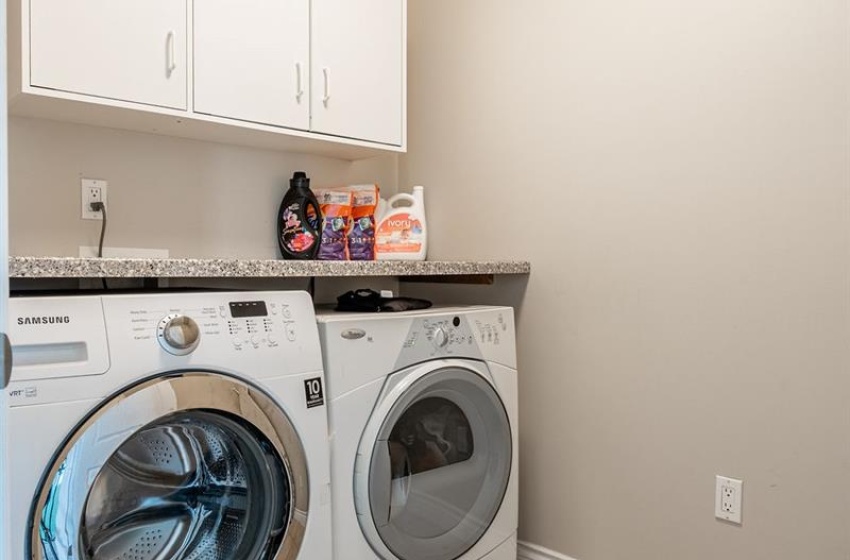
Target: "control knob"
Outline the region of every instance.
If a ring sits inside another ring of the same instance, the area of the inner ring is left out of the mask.
[[[436,347],[441,348],[446,346],[449,341],[448,335],[444,329],[438,326],[433,333],[433,340]]]
[[[180,356],[190,354],[198,345],[200,341],[200,330],[197,323],[190,317],[178,314],[170,314],[162,319],[158,325],[157,336],[162,347],[171,354]]]

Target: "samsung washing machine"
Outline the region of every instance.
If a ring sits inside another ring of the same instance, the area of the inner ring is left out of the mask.
[[[318,313],[327,384],[333,499],[334,555],[339,560],[516,560],[517,519],[517,377],[513,309],[504,307],[470,307],[395,313]]]
[[[328,443],[321,357],[313,306],[304,292],[255,292],[251,293],[196,293],[124,296],[31,297],[10,299],[9,313],[14,365],[10,394],[11,538],[15,557],[39,560],[318,560],[331,559]]]

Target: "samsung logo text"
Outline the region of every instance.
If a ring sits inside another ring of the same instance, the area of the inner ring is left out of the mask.
[[[17,317],[17,325],[39,325],[62,324],[70,324],[70,316],[42,316],[40,317]]]

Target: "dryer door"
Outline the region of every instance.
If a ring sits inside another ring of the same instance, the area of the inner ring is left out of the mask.
[[[405,560],[452,560],[469,550],[486,532],[499,510],[509,481],[512,455],[511,429],[505,408],[494,387],[485,377],[486,369],[478,371],[459,362],[449,366],[396,374],[388,379],[389,390],[379,404],[363,436],[355,470],[355,492],[361,526],[374,549],[384,557]]]
[[[116,396],[93,413],[68,439],[44,477],[31,517],[30,558],[41,560],[287,560],[296,558],[304,532],[308,508],[307,468],[303,448],[292,423],[272,399],[260,389],[228,376],[202,372],[193,372],[148,380]]]

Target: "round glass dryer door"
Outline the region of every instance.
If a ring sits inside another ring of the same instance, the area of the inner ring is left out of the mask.
[[[377,551],[384,548],[401,560],[453,560],[469,550],[486,532],[499,510],[509,481],[512,455],[511,430],[505,407],[491,384],[477,372],[461,367],[445,367],[426,374],[414,382],[399,395],[390,397],[390,407],[379,408],[384,414],[383,418],[373,417],[372,422],[380,422],[376,438],[368,427],[364,434],[359,461],[368,456],[368,488],[362,485],[354,491],[367,492],[371,516],[361,520],[365,535],[380,538],[380,543],[372,542]]]
[[[230,377],[202,372],[148,381],[112,399],[88,419],[69,439],[47,474],[33,511],[30,558],[44,560],[287,560],[295,558],[301,542],[308,504],[306,462],[296,431],[281,409],[263,391]]]

